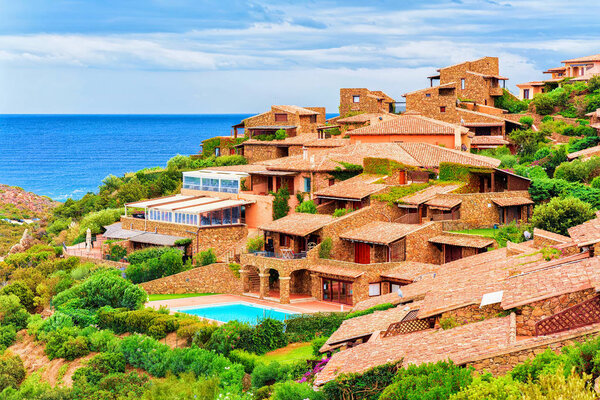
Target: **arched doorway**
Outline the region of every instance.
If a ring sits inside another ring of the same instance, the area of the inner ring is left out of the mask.
[[[306,269],[302,269],[294,271],[290,274],[290,293],[291,297],[311,297],[311,277],[310,272]]]
[[[279,272],[277,270],[273,269],[269,269],[269,292],[276,292],[278,296],[278,294],[280,289]]]

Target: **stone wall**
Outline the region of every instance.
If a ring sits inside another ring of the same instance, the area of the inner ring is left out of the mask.
[[[80,262],[84,263],[89,262],[97,265],[101,265],[114,267],[120,269],[125,268],[130,265],[129,264],[129,263],[113,261],[109,260],[103,260],[96,258],[87,257],[79,256],[75,256],[80,259]]]
[[[246,129],[259,126],[296,126],[296,135],[307,133],[316,132],[317,126],[324,124],[326,119],[324,107],[304,107],[306,108],[319,113],[316,118],[315,122],[311,122],[311,119],[309,115],[299,115],[295,113],[287,113],[282,110],[278,110],[273,108],[269,111],[249,118],[244,121]],[[287,121],[275,121],[275,113],[280,114],[287,114]]]
[[[444,312],[441,315],[439,321],[448,320],[452,320],[460,325],[463,325],[480,321],[486,319],[498,317],[498,313],[503,313],[504,311],[499,304],[495,304],[482,307],[479,307],[479,304],[474,304],[467,306]]]
[[[586,290],[570,293],[542,300],[518,307],[516,319],[517,325],[517,336],[535,336],[535,323],[545,318],[555,314],[589,299],[597,295],[593,289]]]
[[[162,222],[152,221],[123,216],[121,218],[122,228],[156,233],[183,237],[192,239],[193,243],[190,247],[193,254],[213,248],[218,257],[224,255],[237,245],[241,241],[247,237],[248,231],[246,225],[231,225],[204,227],[199,227]]]
[[[354,112],[358,111],[366,113],[374,113],[389,112],[389,104],[395,100],[385,96],[381,96],[382,92],[373,92],[365,88],[340,88],[340,101],[339,112],[342,116],[354,111]],[[386,97],[383,101],[379,101],[374,97],[371,96],[374,94],[380,97]],[[360,96],[359,102],[355,103],[352,98],[355,96]]]
[[[406,260],[411,261],[435,264],[440,264],[442,254],[439,248],[427,240],[433,237],[442,234],[442,223],[425,223],[421,228],[416,231],[412,232],[406,236]]]
[[[494,204],[492,199],[520,197],[530,198],[528,191],[507,191],[505,192],[469,193],[455,194],[457,193],[440,194],[435,198],[450,199],[460,199],[462,202],[460,208],[460,222],[466,225],[470,228],[489,227],[499,223],[499,207]],[[526,220],[527,216],[526,211],[526,207],[522,207],[522,212],[521,219]]]
[[[488,371],[495,376],[500,376],[505,374],[517,365],[533,358],[537,355],[543,353],[549,348],[557,353],[564,347],[588,340],[593,337],[600,335],[600,326],[597,325],[575,330],[571,333],[567,333],[556,336],[542,337],[534,341],[528,340],[521,342],[517,342],[507,349],[499,351],[486,357],[468,362],[465,366],[470,366],[480,372]]]
[[[264,144],[243,144],[243,153],[249,164],[263,161],[275,159],[282,156],[277,154],[282,154],[280,150],[279,152],[277,147],[273,145]]]
[[[140,284],[140,285],[148,294],[170,294],[193,293],[217,293],[240,294],[243,292],[242,287],[242,280],[234,274],[227,264],[223,263],[218,263],[200,267],[162,278]]]

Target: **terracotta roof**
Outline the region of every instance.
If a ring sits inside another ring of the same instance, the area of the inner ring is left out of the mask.
[[[315,111],[305,108],[293,105],[273,105],[272,108],[275,109],[283,111],[289,113],[301,115],[318,115],[319,113]]]
[[[534,204],[534,203],[531,199],[524,197],[507,197],[505,198],[500,197],[492,199],[492,202],[501,207],[515,206],[526,205]]]
[[[457,82],[449,82],[447,83],[435,86],[425,88],[406,93],[401,96],[405,97],[412,94],[413,94],[426,91],[430,91],[438,89],[455,89],[456,83]]]
[[[391,362],[403,360],[403,365],[418,364],[451,359],[457,364],[462,364],[480,357],[491,352],[507,348],[511,343],[511,334],[514,330],[514,316],[508,316],[503,318],[495,318],[462,326],[447,330],[429,330],[383,338],[334,354],[323,370],[317,374],[314,384],[318,386],[336,378],[339,374],[348,373],[360,373],[376,366]]]
[[[306,236],[315,231],[322,228],[329,223],[335,220],[333,216],[322,214],[295,213],[260,226],[259,229],[263,230],[263,231],[276,232],[299,236]]]
[[[461,187],[461,185],[454,184],[444,185],[440,184],[436,184],[416,192],[410,195],[401,198],[399,202],[403,204],[414,205],[419,205],[433,199],[436,195],[441,194],[450,193],[457,189]]]
[[[435,264],[423,263],[411,261],[404,261],[401,265],[391,270],[385,272],[381,274],[381,277],[391,279],[406,281],[413,281],[418,278],[421,278],[425,275],[429,275],[434,276],[440,266]]]
[[[286,129],[284,130],[295,128],[297,127],[294,125],[261,125],[259,126],[251,126],[245,127],[245,129],[252,130],[273,130]]]
[[[398,304],[402,302],[402,298],[397,295],[396,291],[391,293],[385,294],[380,296],[372,297],[366,300],[361,301],[354,305],[351,311],[360,311],[365,310],[380,304],[389,303],[394,304]]]
[[[129,238],[129,241],[138,243],[149,244],[159,246],[174,246],[178,240],[186,239],[185,237],[181,237],[177,236],[161,234],[150,232],[145,232],[138,235],[133,236]]]
[[[402,143],[356,143],[334,149],[315,151],[306,159],[301,155],[280,158],[263,162],[270,169],[288,170],[299,171],[333,171],[343,167],[339,162],[347,162],[353,164],[362,165],[364,158],[369,157],[387,158],[406,165],[430,168],[437,168],[441,162],[449,162],[481,167],[497,167],[501,161],[497,159],[425,143],[414,143],[404,142]]]
[[[551,232],[538,228],[534,228],[533,233],[534,238],[537,236],[543,237],[549,239],[558,243],[569,243],[573,241],[573,239],[567,236],[565,236]]]
[[[545,299],[596,287],[600,278],[600,257],[591,257],[586,253],[581,253],[558,260],[553,260],[545,264],[537,266],[538,270],[526,272],[507,278],[503,289],[504,293],[501,304],[503,309],[509,309]]]
[[[582,224],[569,228],[568,232],[570,236],[576,244],[580,247],[586,246],[600,242],[600,218],[596,218]]]
[[[364,271],[361,270],[351,269],[344,267],[335,266],[329,265],[315,265],[310,267],[310,271],[323,274],[340,276],[355,279],[363,275]]]
[[[241,165],[222,166],[216,167],[210,167],[202,168],[205,170],[220,171],[243,172],[250,173],[252,172],[265,170],[265,167],[261,161],[256,163]]]
[[[450,245],[455,246],[475,248],[484,248],[488,247],[494,243],[493,239],[475,235],[465,234],[457,234],[446,233],[429,239],[429,242],[434,243]]]
[[[325,147],[327,148],[342,147],[350,144],[350,140],[339,137],[330,137],[332,138],[320,139],[315,139],[311,141],[304,143],[304,147]]]
[[[389,222],[385,222],[375,221],[367,224],[359,228],[340,234],[339,237],[346,240],[387,245],[396,241],[417,230],[418,230],[427,225],[404,224]]]
[[[486,78],[494,78],[500,80],[508,80],[508,78],[498,75],[496,75],[484,74],[471,71],[466,71],[467,73],[479,76]]]
[[[519,122],[506,118],[502,117],[498,115],[489,114],[460,108],[456,108],[457,111],[461,113],[466,114],[468,119],[468,114],[469,115],[484,117],[494,120],[498,121],[509,122],[518,125],[522,126],[523,125]],[[477,122],[484,122],[482,121],[474,121]],[[468,122],[468,120],[464,121]]]
[[[595,129],[600,130],[600,123],[595,123],[597,124],[592,124],[589,126]]]
[[[600,155],[600,145],[592,147],[586,149],[567,154],[567,158],[570,160],[581,157],[591,157],[595,155]]]
[[[400,146],[415,159],[418,160],[420,165],[427,168],[438,168],[441,162],[446,162],[455,163],[480,167],[498,167],[502,161],[493,158],[470,153],[425,143],[411,143],[407,142],[397,144]]]
[[[582,57],[566,60],[560,62],[565,63],[585,62],[600,61],[600,54],[597,54],[593,55]]]
[[[316,197],[323,197],[338,198],[360,200],[387,187],[387,185],[380,183],[375,183],[383,177],[379,175],[361,174],[315,192]]]
[[[498,122],[465,122],[461,125],[468,127],[499,127],[504,125],[504,122],[500,121],[496,121]],[[488,138],[491,137],[498,138],[498,137],[502,138],[502,136],[474,136],[473,139],[477,137],[481,138],[484,137]]]
[[[394,292],[383,295],[370,298],[357,303],[352,309],[352,311],[358,311],[367,309],[380,304],[389,303],[394,304],[407,303],[423,299],[430,289],[435,278],[435,273],[426,274],[416,277],[414,282],[406,285],[401,286],[402,296],[401,298],[396,291]]]
[[[550,68],[545,72],[555,72],[562,71],[566,70],[566,67],[564,66],[560,67]]]
[[[524,83],[515,85],[520,88],[524,87],[533,86],[541,86],[545,85],[545,82],[543,81],[532,81]]]
[[[358,135],[429,135],[433,134],[438,135],[454,135],[456,130],[460,130],[462,134],[466,134],[468,130],[461,126],[429,118],[419,115],[408,115],[404,114],[390,120],[376,123],[347,132],[349,136]]]
[[[353,318],[344,321],[341,325],[328,339],[325,344],[321,347],[320,352],[324,352],[330,350],[339,344],[362,337],[373,334],[374,332],[385,331],[392,323],[401,321],[412,309],[418,308],[418,304],[413,303],[409,306],[400,306],[383,311],[377,311],[371,314]]]
[[[276,140],[266,141],[255,139],[250,139],[236,146],[253,145],[271,146],[294,145],[302,145],[308,142],[318,139],[318,135],[315,131],[315,133],[305,133],[291,137],[288,137],[282,140]]]
[[[397,115],[388,113],[363,113],[352,116],[348,117],[339,119],[335,122],[340,123],[361,123],[368,122],[374,119],[381,117],[388,117],[392,116],[394,117],[398,117]]]
[[[431,287],[424,300],[419,312],[419,317],[422,318],[439,314],[443,312],[476,304],[480,304],[482,296],[487,293],[503,290],[504,281],[512,272],[524,270],[524,266],[539,262],[544,257],[535,249],[530,249],[529,253],[511,257],[507,248],[502,248],[460,259],[443,265],[432,282]]]
[[[432,208],[451,209],[461,204],[462,202],[463,201],[457,198],[444,198],[434,197],[434,198],[426,202],[426,205]]]

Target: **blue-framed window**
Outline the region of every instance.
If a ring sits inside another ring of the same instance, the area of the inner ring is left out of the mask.
[[[304,177],[304,191],[308,193],[311,191],[311,178],[309,177]]]

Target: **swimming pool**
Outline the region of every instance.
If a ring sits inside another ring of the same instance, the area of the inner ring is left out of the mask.
[[[295,312],[243,302],[236,302],[234,303],[227,303],[204,306],[183,307],[171,309],[173,311],[180,312],[198,316],[222,322],[227,322],[233,320],[254,324],[265,318],[271,318],[283,321],[287,318],[299,314]]]

